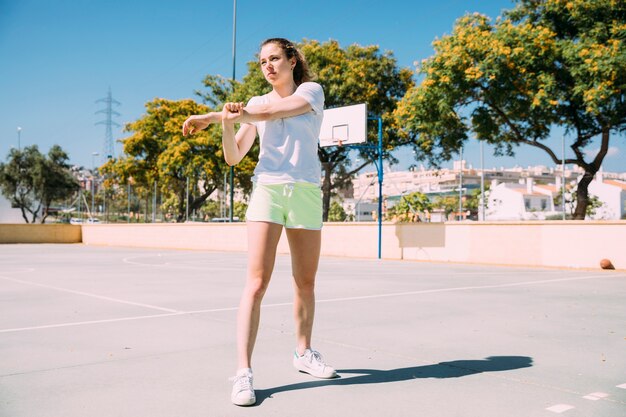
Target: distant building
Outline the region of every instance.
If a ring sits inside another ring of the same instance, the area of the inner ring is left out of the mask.
[[[558,193],[560,184],[542,185],[536,185],[535,181],[532,177],[528,177],[516,184],[508,183],[498,183],[495,180],[490,190],[487,205],[486,216],[487,220],[509,220],[513,221],[522,220],[545,220],[547,216],[552,216],[562,214],[562,211],[557,211],[554,205],[554,199]]]
[[[0,194],[0,223],[26,223],[19,208],[13,208],[10,201]]]
[[[390,171],[384,173],[383,190],[383,195],[387,197],[405,195],[414,192],[421,192],[428,195],[447,195],[457,193],[461,183],[465,191],[480,187],[481,175],[484,175],[484,183],[487,184],[495,180],[499,183],[510,183],[517,184],[524,178],[532,177],[536,184],[542,184],[555,183],[557,177],[562,177],[563,174],[560,167],[554,168],[548,168],[544,166],[504,168],[504,167],[481,170],[466,165],[466,161],[455,161],[452,169],[426,170],[423,166],[418,169],[406,171]],[[366,172],[353,179],[354,197],[366,201],[373,201],[378,199],[378,178],[376,172]],[[570,168],[565,170],[565,180],[570,180],[576,177],[580,171]]]
[[[614,179],[605,179],[603,173],[599,172],[594,179],[589,185],[589,194],[597,196],[603,204],[591,218],[595,219],[613,220],[626,218],[626,181]]]
[[[359,201],[353,198],[346,198],[341,200],[342,207],[349,218],[355,221],[373,221],[377,218],[376,214],[378,211],[378,204],[368,201]]]
[[[578,167],[566,167],[565,171],[560,167],[550,168],[543,166],[486,169],[482,171],[466,165],[466,161],[455,161],[452,169],[427,170],[423,167],[408,171],[384,172],[383,193],[384,200],[391,208],[402,196],[415,192],[425,193],[433,201],[436,197],[458,195],[461,186],[463,196],[468,196],[472,190],[479,189],[482,180],[486,186],[491,185],[489,193],[494,195],[485,200],[486,207],[485,214],[486,220],[510,220],[543,219],[549,216],[562,215],[562,207],[554,207],[554,198],[559,194],[564,175],[566,182],[571,182],[581,173]],[[378,198],[378,178],[376,172],[368,172],[355,177],[353,182],[355,200],[375,202]],[[453,213],[452,218],[468,218],[469,214],[464,209],[463,213]],[[437,221],[446,217],[433,211],[431,221]],[[478,215],[482,221],[482,214],[480,209]]]

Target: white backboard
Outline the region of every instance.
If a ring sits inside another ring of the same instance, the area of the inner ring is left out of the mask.
[[[335,146],[340,146],[365,142],[367,138],[367,104],[358,104],[354,105],[328,109],[324,111],[324,117],[320,132],[320,147]]]

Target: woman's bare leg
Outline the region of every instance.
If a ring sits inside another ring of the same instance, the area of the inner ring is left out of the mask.
[[[238,369],[251,368],[251,358],[259,327],[261,302],[268,286],[275,263],[276,249],[282,230],[282,225],[265,222],[247,222],[248,238],[248,257],[247,280],[241,299],[238,312],[237,329],[238,363]]]
[[[311,340],[315,309],[315,279],[318,267],[321,247],[321,230],[286,229],[291,254],[295,293],[294,302],[294,313],[296,332],[296,337],[298,353],[302,354],[306,349],[311,347]]]

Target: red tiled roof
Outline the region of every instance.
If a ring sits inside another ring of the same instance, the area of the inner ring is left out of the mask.
[[[558,191],[556,186],[554,185],[535,185],[535,187],[543,189],[547,191],[553,192],[553,193]]]
[[[604,183],[607,184],[619,187],[624,190],[626,190],[626,183],[621,181],[611,180],[605,180]]]
[[[547,197],[547,195],[545,194],[535,192],[529,193],[528,193],[526,188],[511,188],[511,190],[515,191],[524,195],[533,196],[543,197]]]

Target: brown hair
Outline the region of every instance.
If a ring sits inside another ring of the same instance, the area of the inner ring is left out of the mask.
[[[289,40],[282,38],[271,38],[262,42],[260,46],[261,48],[266,45],[272,43],[278,45],[284,52],[288,60],[289,59],[296,58],[296,63],[293,72],[294,83],[297,85],[316,79],[315,74],[310,70],[304,54]]]

